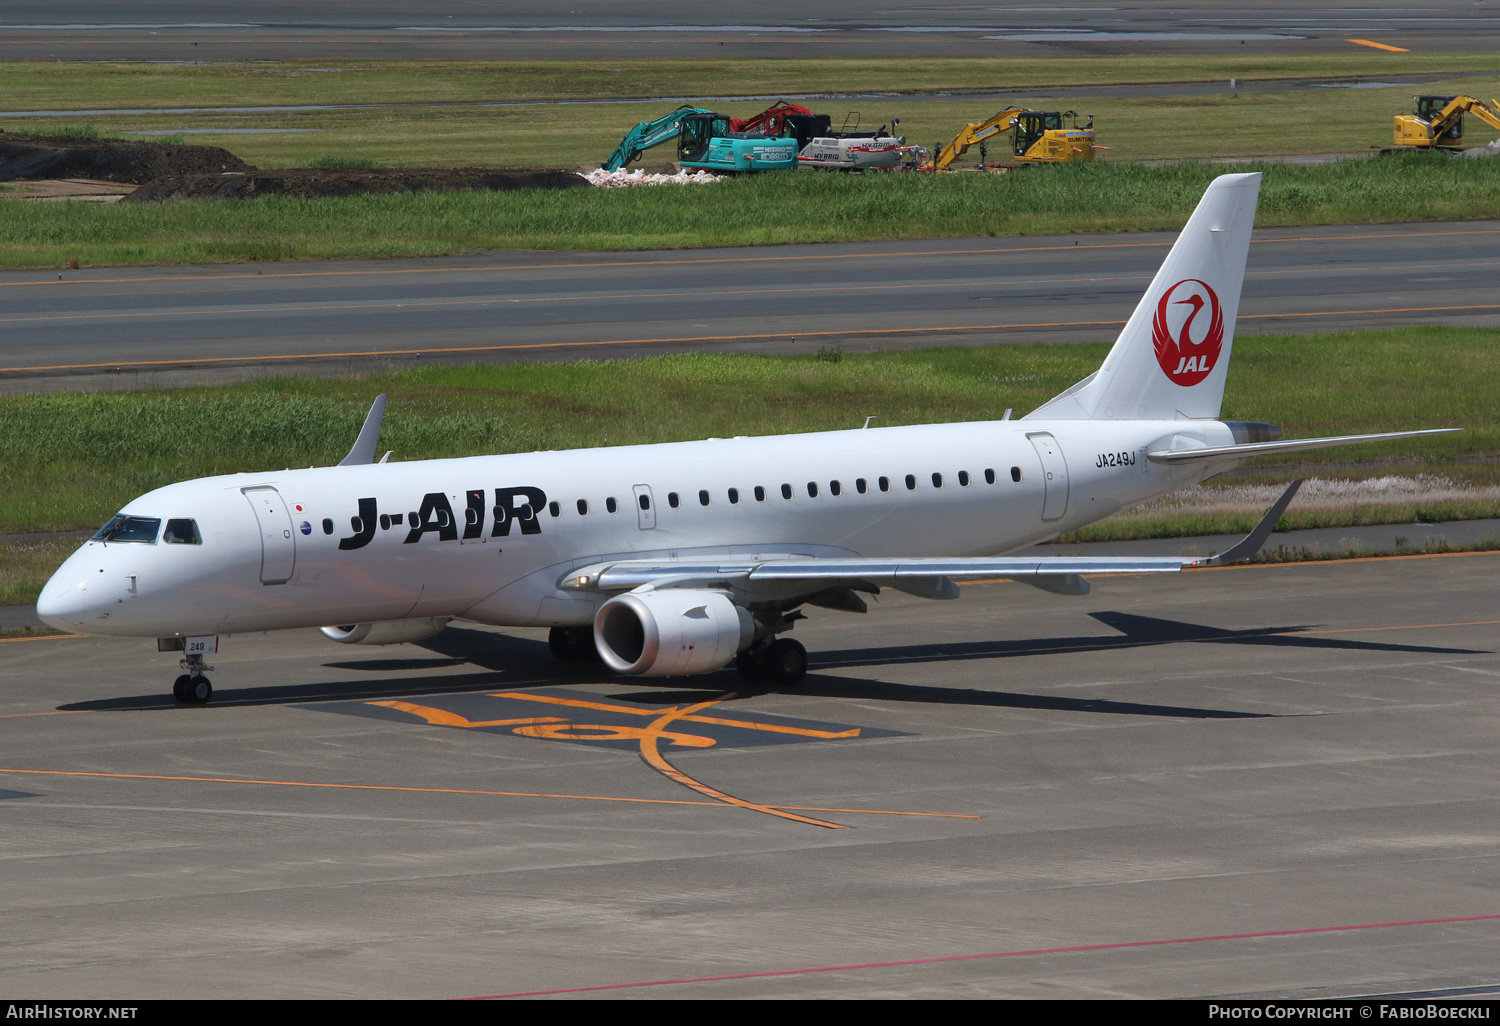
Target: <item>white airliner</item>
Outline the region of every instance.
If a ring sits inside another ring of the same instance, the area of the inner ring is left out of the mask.
[[[745,677],[789,687],[806,673],[807,651],[785,634],[806,606],[858,612],[882,586],[933,599],[956,598],[960,581],[1004,577],[1063,594],[1086,593],[1085,573],[1166,572],[1249,557],[1265,540],[1296,488],[1292,486],[1248,539],[1212,560],[1003,556],[1239,465],[1250,456],[1439,432],[1418,431],[1284,441],[1273,425],[1218,420],[1261,175],[1236,173],[1213,181],[1099,370],[1027,416],[1000,420],[395,463],[373,462],[385,396],[378,397],[349,456],[336,467],[212,477],[166,486],[132,501],[64,563],[42,591],[37,612],[55,628],[97,635],[157,638],[160,650],[184,652],[174,694],[182,702],[208,702],[207,656],[218,650],[218,635],[318,626],[336,642],[382,644],[426,639],[455,619],[502,626],[548,626],[559,658],[600,656],[615,672],[655,676],[706,673],[735,662]]]

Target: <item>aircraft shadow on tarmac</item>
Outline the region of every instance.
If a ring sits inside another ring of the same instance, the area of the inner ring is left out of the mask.
[[[1113,611],[1099,611],[1090,616],[1121,633],[1112,635],[936,644],[812,653],[812,672],[796,690],[797,694],[827,697],[1199,718],[1246,718],[1266,714],[893,683],[873,679],[825,676],[814,671],[898,663],[933,663],[1186,643],[1203,643],[1431,654],[1486,654],[1483,650],[1360,641],[1296,633],[1313,628],[1303,625],[1231,630]],[[414,675],[221,690],[210,707],[392,698],[576,683],[596,683],[612,676],[597,663],[558,664],[543,641],[453,626],[435,637],[415,644],[434,656],[351,658],[322,664],[331,669],[374,672],[402,672]],[[666,705],[707,700],[713,693],[739,692],[749,696],[760,692],[745,685],[732,669],[700,677],[703,687],[612,696],[617,700]],[[61,711],[112,711],[180,708],[164,693],[59,705]],[[482,672],[433,675],[421,673],[461,665],[475,666]]]
[[[1114,611],[1099,611],[1088,615],[1121,633],[1114,635],[1019,639],[988,642],[947,643],[815,653],[810,660],[815,667],[852,667],[891,663],[917,663],[1002,658],[1080,651],[1135,648],[1186,643],[1242,644],[1275,647],[1434,654],[1488,654],[1482,650],[1361,641],[1297,633],[1315,629],[1315,625],[1274,626],[1232,630]]]

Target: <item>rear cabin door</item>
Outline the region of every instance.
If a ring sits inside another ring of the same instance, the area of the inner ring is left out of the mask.
[[[1057,520],[1065,516],[1069,495],[1069,480],[1066,462],[1055,437],[1045,431],[1027,435],[1036,450],[1040,459],[1044,486],[1044,501],[1041,519],[1045,521]]]
[[[638,522],[640,530],[647,530],[654,529],[656,525],[656,513],[652,493],[649,485],[637,484],[633,488],[638,515]]]
[[[295,566],[296,551],[292,521],[289,510],[276,489],[268,485],[241,490],[254,511],[260,533],[262,552],[260,579],[266,585],[286,583],[292,577]]]

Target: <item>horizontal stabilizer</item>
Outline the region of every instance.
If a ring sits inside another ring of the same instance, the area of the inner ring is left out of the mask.
[[[1255,456],[1369,442],[1451,433],[1463,429],[1450,428],[1291,440],[1198,448],[1149,451],[1146,456],[1150,461],[1158,463],[1176,463],[1227,458],[1250,458]]]

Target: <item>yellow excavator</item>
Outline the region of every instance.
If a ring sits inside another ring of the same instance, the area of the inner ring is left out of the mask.
[[[1414,114],[1399,113],[1394,119],[1394,146],[1388,152],[1415,149],[1426,151],[1443,150],[1455,153],[1463,148],[1463,114],[1471,113],[1494,128],[1500,129],[1500,103],[1492,99],[1488,105],[1471,96],[1413,96],[1416,105]]]
[[[1011,105],[981,124],[969,123],[940,151],[926,170],[945,170],[972,146],[980,144],[982,155],[986,152],[986,141],[1003,132],[1010,132],[1010,152],[1000,160],[1003,165],[1015,165],[1094,160],[1093,115],[1087,115],[1087,126],[1079,127],[1079,114],[1074,111],[1039,111]],[[1064,128],[1065,119],[1072,119],[1072,128]]]

